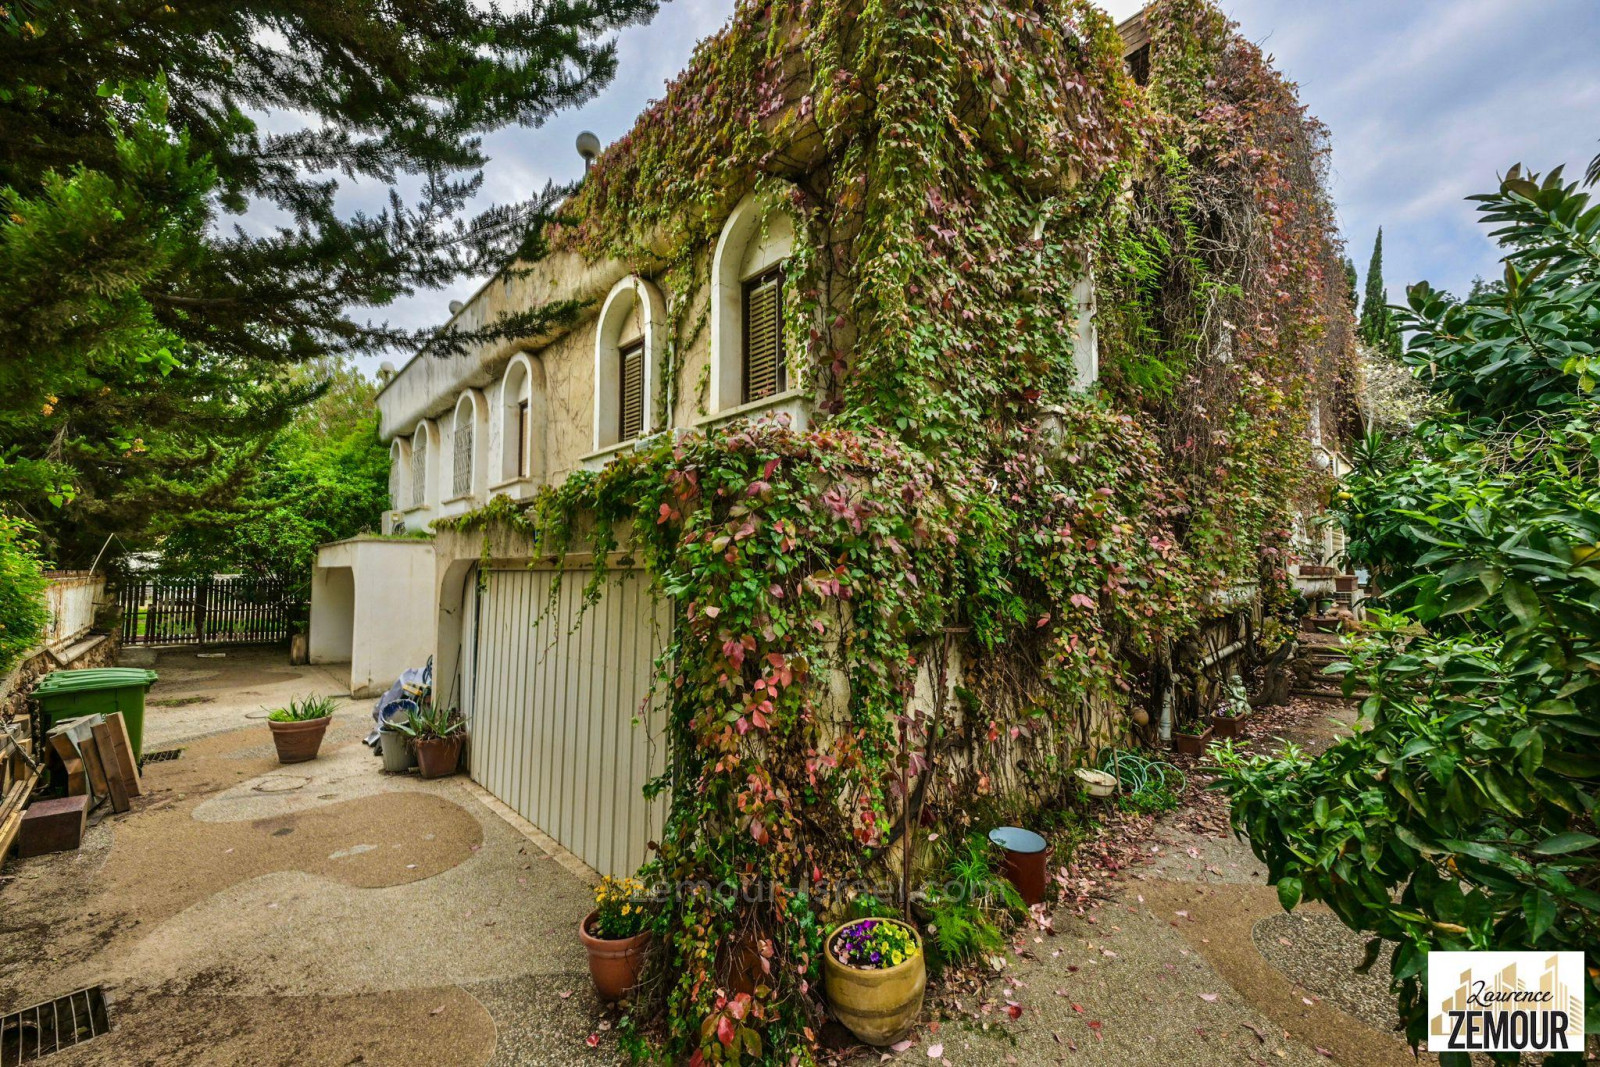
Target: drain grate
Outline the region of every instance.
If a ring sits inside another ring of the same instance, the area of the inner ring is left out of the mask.
[[[141,771],[146,764],[177,760],[185,749],[179,748],[151,752],[142,756],[139,762]]]
[[[0,1067],[13,1067],[38,1060],[109,1032],[108,1012],[102,988],[95,986],[0,1017]]]

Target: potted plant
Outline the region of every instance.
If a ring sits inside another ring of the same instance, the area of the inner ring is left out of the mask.
[[[648,920],[643,884],[634,878],[615,878],[603,877],[595,892],[596,908],[580,922],[579,937],[587,953],[590,973],[598,995],[605,1001],[621,1000],[637,985],[652,935],[646,927]]]
[[[1221,702],[1212,715],[1211,722],[1217,738],[1236,738],[1241,736],[1243,720],[1251,713],[1251,707],[1243,680],[1237,673],[1230,677]]]
[[[1190,730],[1180,729],[1174,732],[1174,749],[1181,754],[1193,756],[1200,756],[1204,754],[1207,744],[1213,735],[1213,726],[1207,725],[1200,729],[1201,724],[1196,723]]]
[[[455,774],[460,761],[465,723],[455,708],[441,708],[425,701],[407,716],[406,721],[392,720],[390,726],[406,736],[415,750],[420,776],[428,780]]]
[[[920,934],[907,923],[891,918],[869,918],[847,921],[828,934],[824,956],[824,991],[832,1014],[860,1040],[874,1046],[888,1046],[906,1037],[921,1015],[926,983],[926,961]]]
[[[329,697],[307,696],[269,713],[268,722],[280,763],[287,764],[308,761],[316,757],[335,708],[334,701]]]

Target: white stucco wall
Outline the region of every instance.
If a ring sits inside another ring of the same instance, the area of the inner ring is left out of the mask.
[[[349,663],[351,694],[359,697],[380,695],[406,668],[422,666],[434,651],[436,606],[434,545],[429,539],[360,537],[321,546],[312,582],[310,653],[312,663]]]

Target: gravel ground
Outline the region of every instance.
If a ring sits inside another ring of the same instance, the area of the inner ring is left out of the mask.
[[[1265,917],[1256,923],[1251,934],[1258,952],[1292,981],[1380,1031],[1392,1031],[1397,1021],[1394,1000],[1389,991],[1391,944],[1385,944],[1367,975],[1354,973],[1363,957],[1365,943],[1331,914],[1308,913],[1294,912]]]
[[[202,662],[183,652],[163,659],[147,728],[151,748],[183,746],[182,759],[148,767],[149,793],[129,815],[98,820],[79,853],[22,861],[0,885],[0,1010],[90,982],[106,982],[117,1029],[59,1060],[63,1063],[606,1064],[622,1062],[609,1014],[595,999],[573,929],[591,902],[588,886],[454,783],[385,777],[357,741],[366,728],[366,702],[342,702],[319,761],[287,769],[277,765],[261,719],[263,708],[311,691],[338,695],[332,675],[249,652]],[[1225,807],[1196,773],[1189,805],[1157,821],[1123,820],[1115,838],[1083,853],[1095,857],[1053,925],[1022,933],[991,980],[944,990],[945,1018],[925,1024],[897,1060],[955,1064],[1372,1064],[1414,1062],[1387,1029],[1384,963],[1366,980],[1349,975],[1362,943],[1316,907],[1284,916],[1247,846],[1227,834]],[[1322,745],[1350,722],[1336,704],[1298,702],[1249,724],[1254,743]]]

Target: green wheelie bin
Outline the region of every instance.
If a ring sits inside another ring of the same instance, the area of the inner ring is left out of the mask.
[[[142,755],[142,736],[146,693],[158,677],[156,671],[134,668],[91,668],[53,672],[42,679],[33,693],[46,719],[48,729],[63,721],[87,715],[122,713],[136,762]]]

